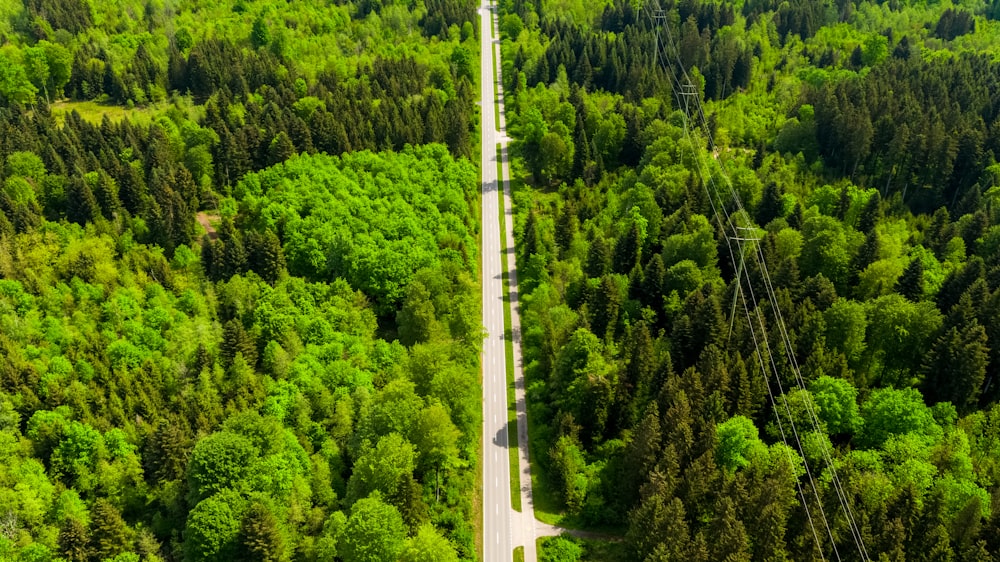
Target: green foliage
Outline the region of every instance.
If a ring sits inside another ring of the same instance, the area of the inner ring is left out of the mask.
[[[733,471],[749,466],[754,458],[766,453],[765,445],[760,441],[757,430],[750,419],[742,416],[736,416],[719,425],[716,429],[718,443],[716,450],[716,459],[719,465]]]
[[[238,551],[241,515],[243,509],[242,500],[234,494],[228,493],[213,496],[198,502],[187,517],[184,546],[186,559],[197,561],[205,560],[234,559]]]
[[[235,190],[242,203],[241,211],[249,224],[269,229],[281,226],[290,273],[312,279],[342,277],[375,300],[377,310],[383,314],[398,307],[403,301],[414,272],[424,268],[440,269],[446,261],[467,269],[475,261],[475,245],[468,207],[463,203],[470,185],[474,184],[474,171],[469,163],[452,159],[441,145],[416,148],[391,156],[361,152],[337,158],[301,156],[269,170],[245,178]],[[408,188],[387,194],[382,186],[388,183]]]
[[[188,467],[188,481],[190,489],[190,500],[194,503],[222,491],[237,489],[250,474],[251,463],[260,456],[260,452],[248,438],[232,432],[217,432],[199,441],[193,451]]]
[[[422,526],[415,535],[407,540],[399,559],[402,562],[457,562],[459,558],[453,546],[430,526]]]
[[[338,552],[346,562],[376,562],[386,560],[395,560],[403,550],[405,545],[405,532],[401,515],[396,508],[383,502],[377,494],[373,496],[358,500],[353,506],[345,528],[342,544],[338,546]]]
[[[924,404],[920,392],[912,388],[902,389],[885,388],[876,390],[861,404],[860,411],[864,423],[861,439],[862,443],[870,447],[878,447],[893,435],[913,434],[919,437],[932,438],[940,435],[941,429],[935,421],[930,409]]]
[[[811,382],[809,387],[817,417],[826,424],[826,430],[832,435],[857,433],[861,428],[862,422],[857,401],[857,390],[847,381],[824,375]]]
[[[376,491],[383,497],[393,497],[398,493],[401,481],[412,474],[415,464],[415,453],[412,445],[397,433],[391,433],[380,439],[374,446],[367,444],[362,446],[360,454],[356,460],[354,470],[348,485],[348,500],[353,502],[369,496]]]
[[[539,560],[545,562],[576,562],[582,559],[583,550],[579,544],[573,540],[562,536],[545,539],[540,550],[539,556]]]
[[[996,27],[970,17],[972,7],[904,4],[887,11],[875,3],[746,2],[740,5],[680,3],[666,7],[662,24],[672,29],[678,61],[651,66],[644,55],[657,39],[641,9],[622,1],[596,5],[592,11],[573,2],[499,3],[507,118],[514,141],[512,165],[516,223],[524,226],[519,248],[524,351],[534,435],[543,451],[538,482],[564,501],[570,524],[629,523],[626,543],[630,558],[691,560],[806,559],[818,554],[796,498],[801,485],[811,514],[818,504],[840,506],[830,480],[834,464],[868,548],[888,558],[975,559],[997,547],[982,529],[984,491],[995,495],[995,466],[988,456],[995,432],[980,409],[996,400],[996,288],[990,280],[996,252],[994,175],[987,147],[996,147],[996,111],[984,93],[997,88]],[[835,532],[832,541],[821,539],[822,557],[854,551],[856,544]],[[676,91],[679,62],[700,96],[700,109]],[[568,171],[544,149],[558,138],[573,157]],[[787,446],[773,422],[768,386],[786,429]],[[806,464],[817,483],[815,499],[805,478]],[[648,344],[637,345],[638,326],[646,326]],[[645,228],[632,229],[636,210]],[[623,457],[611,444],[625,441]],[[809,404],[821,425],[814,429]]]

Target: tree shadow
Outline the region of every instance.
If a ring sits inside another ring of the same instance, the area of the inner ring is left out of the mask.
[[[509,440],[510,431],[516,431],[515,422],[508,420],[501,429],[497,431],[493,438],[493,444],[501,447],[505,449],[509,449],[510,438]]]

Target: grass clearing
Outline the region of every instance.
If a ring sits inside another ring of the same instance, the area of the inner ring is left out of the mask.
[[[514,549],[513,558],[514,562],[524,562],[524,546],[519,546]]]
[[[128,119],[133,122],[148,123],[161,111],[171,104],[131,108],[119,105],[100,103],[96,101],[60,101],[54,103],[49,107],[58,124],[62,124],[67,116],[75,110],[85,121],[99,125],[106,115],[111,122],[118,122],[124,119]]]

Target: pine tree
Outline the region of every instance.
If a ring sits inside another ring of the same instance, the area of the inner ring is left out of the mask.
[[[430,521],[430,513],[429,508],[423,497],[423,488],[414,478],[411,474],[406,474],[401,477],[400,483],[394,494],[389,500],[399,511],[410,530],[415,531]]]
[[[623,274],[629,274],[634,267],[638,264],[641,258],[641,233],[637,224],[633,224],[629,230],[623,236],[619,238],[615,246],[613,258],[613,272]]]
[[[268,507],[259,502],[254,502],[249,508],[243,518],[240,529],[241,559],[250,562],[280,562],[289,559],[286,552],[284,538],[277,519]]]
[[[775,182],[769,182],[765,188],[760,203],[758,204],[756,220],[759,225],[765,226],[778,217],[782,216],[784,203],[783,203],[781,190]]]
[[[800,203],[797,202],[787,220],[790,227],[797,230],[802,230],[804,223],[804,211]]]
[[[295,147],[287,133],[281,131],[273,138],[269,145],[267,160],[268,165],[274,165],[285,161],[292,157],[295,153]]]
[[[177,420],[172,421],[162,420],[147,441],[147,450],[143,457],[147,474],[153,475],[157,480],[162,481],[178,480],[185,477],[188,459],[192,448],[190,440],[185,436],[178,425]]]
[[[613,336],[617,329],[619,314],[622,304],[622,296],[613,278],[606,274],[601,279],[594,302],[590,303],[593,312],[591,322],[594,333],[601,338]]]
[[[837,218],[842,221],[845,221],[848,213],[849,213],[852,201],[848,187],[846,185],[841,188],[838,202],[835,213]]]
[[[87,183],[80,178],[73,178],[70,183],[67,195],[67,218],[71,221],[81,225],[91,222],[101,215],[100,207],[93,192]]]
[[[924,273],[923,262],[919,257],[915,257],[910,262],[902,274],[897,281],[895,291],[909,300],[915,302],[922,300],[924,293]]]
[[[868,200],[859,218],[858,230],[866,234],[871,233],[882,216],[881,204],[882,200],[877,190]]]
[[[632,438],[627,444],[624,452],[623,477],[619,484],[622,491],[620,502],[626,506],[633,506],[638,499],[641,486],[656,465],[661,446],[662,439],[659,415],[656,403],[652,402],[647,410],[646,415],[632,433]]]
[[[717,503],[715,510],[714,521],[710,529],[710,551],[712,560],[728,562],[750,562],[750,542],[743,522],[738,519],[733,502],[729,497],[722,496]]]
[[[220,347],[221,354],[226,365],[231,364],[233,360],[238,353],[242,353],[244,359],[248,365],[252,366],[256,364],[257,358],[257,349],[252,337],[246,331],[242,323],[237,319],[232,319],[225,324],[223,332],[223,340]]]
[[[645,321],[640,320],[630,332],[626,346],[629,356],[627,365],[619,379],[619,387],[617,392],[616,400],[621,402],[621,410],[624,416],[620,421],[621,427],[630,427],[634,424],[639,413],[638,409],[646,404],[652,391],[652,379],[656,369],[656,362],[651,334]]]
[[[607,271],[611,261],[611,252],[602,236],[597,234],[591,242],[584,271],[591,278],[598,278],[603,276]]]
[[[526,263],[530,257],[538,252],[540,248],[540,244],[539,235],[537,229],[537,215],[534,209],[531,209],[526,219],[521,242],[522,258]]]
[[[121,553],[128,551],[130,542],[129,530],[118,509],[103,498],[99,498],[95,502],[91,511],[91,549],[94,556],[98,561],[114,557]]]
[[[974,409],[985,378],[989,350],[985,330],[974,317],[962,327],[951,327],[936,342],[928,355],[924,366],[926,395],[936,401],[951,401],[962,415]]]
[[[877,231],[871,230],[866,237],[865,241],[857,253],[852,260],[850,267],[850,277],[852,286],[857,287],[860,274],[870,265],[879,259],[881,244]]]
[[[655,310],[659,310],[662,306],[663,302],[663,287],[667,272],[661,254],[654,254],[652,258],[647,262],[643,275],[642,291],[641,300],[643,304]]]
[[[571,201],[567,201],[563,206],[556,221],[554,237],[557,244],[561,252],[568,251],[576,237],[577,232],[579,228],[579,218],[578,218],[575,205]]]
[[[283,276],[286,270],[286,261],[281,244],[276,234],[269,230],[262,236],[262,243],[258,250],[257,256],[258,272],[264,280],[273,285]]]
[[[58,536],[59,553],[68,562],[87,562],[90,554],[89,545],[90,541],[87,530],[83,523],[71,516],[64,521]]]

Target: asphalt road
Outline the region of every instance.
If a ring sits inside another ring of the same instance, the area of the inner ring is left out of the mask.
[[[537,562],[535,537],[558,534],[559,529],[535,522],[528,451],[527,414],[522,362],[517,282],[517,268],[514,250],[513,217],[507,158],[507,142],[501,70],[497,69],[498,84],[493,81],[493,53],[498,64],[501,60],[498,23],[489,0],[484,0],[480,7],[481,27],[481,80],[483,283],[483,321],[487,333],[482,355],[483,375],[484,451],[483,474],[484,562],[511,562],[515,546],[524,546],[524,562]],[[508,437],[507,406],[506,368],[504,338],[500,236],[505,238],[508,264],[514,372],[520,484],[521,512],[514,511],[511,506]],[[499,98],[499,131],[494,116],[494,96]],[[505,232],[500,232],[500,212],[505,213]],[[497,161],[502,163],[502,178],[497,177]],[[503,189],[503,207],[499,203],[498,189]],[[502,145],[499,154],[496,149],[498,143]]]
[[[482,493],[483,503],[483,554],[485,562],[511,562],[513,545],[511,530],[512,509],[510,499],[510,482],[507,425],[506,365],[505,360],[501,256],[500,207],[498,199],[497,154],[496,147],[499,137],[494,121],[493,38],[493,12],[488,0],[484,0],[480,7],[481,27],[481,110],[482,228],[482,258],[483,322],[486,332],[482,354],[483,398],[483,440],[484,444]]]

